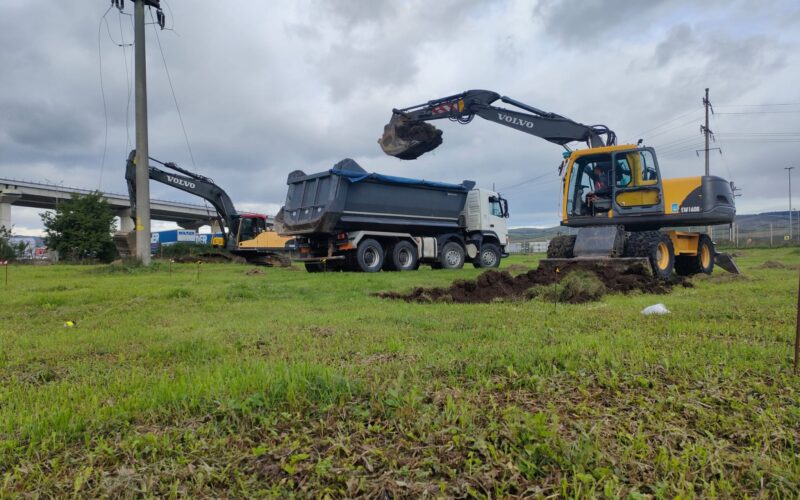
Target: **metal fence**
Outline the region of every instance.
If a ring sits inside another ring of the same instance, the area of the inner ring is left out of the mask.
[[[720,247],[732,247],[736,248],[761,247],[800,246],[800,214],[793,214],[791,232],[788,213],[784,214],[764,214],[757,216],[749,216],[741,217],[739,221],[729,225],[703,226],[695,226],[674,228],[681,231],[706,233],[710,235],[715,244]],[[546,253],[550,238],[520,239],[511,235],[512,242],[509,246],[509,253],[521,254],[538,253]],[[576,234],[577,230],[570,228],[561,228],[560,234]]]

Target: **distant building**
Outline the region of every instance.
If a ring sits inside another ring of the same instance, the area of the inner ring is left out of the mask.
[[[48,250],[45,245],[43,238],[38,236],[28,236],[14,235],[9,238],[10,243],[15,246],[24,243],[25,245],[24,249],[18,258],[25,260],[40,260],[48,258]]]
[[[549,240],[545,241],[528,241],[512,242],[508,247],[508,252],[514,254],[546,253],[549,244]]]

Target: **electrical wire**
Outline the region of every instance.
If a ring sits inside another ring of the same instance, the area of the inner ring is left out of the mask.
[[[173,84],[165,56],[158,32],[154,24],[153,29],[155,33],[159,49],[172,95],[174,104],[175,104],[179,119],[191,161],[196,173],[196,165],[193,153],[186,129],[178,101],[175,93]],[[152,8],[149,12],[152,21],[153,19]]]
[[[675,117],[660,124],[656,126],[634,135],[632,139],[627,140],[626,142],[631,142],[635,139],[643,136],[650,132],[654,131],[664,126],[697,112],[703,108],[696,108]]]
[[[99,177],[98,190],[102,190],[102,183],[104,167],[107,152],[108,138],[108,113],[104,86],[102,64],[102,62],[101,28],[109,11],[113,8],[110,5],[101,18],[98,25],[98,51],[99,79],[104,115],[104,120],[105,124],[103,150],[100,168],[100,173]],[[105,26],[108,26],[107,21]]]
[[[125,117],[126,131],[126,153],[132,149],[131,146],[132,143],[130,131],[130,107],[132,95],[133,83],[132,79],[133,75],[133,68],[134,62],[130,60],[130,72],[126,47],[134,45],[132,43],[127,46],[124,42],[124,33],[122,23],[122,17],[123,13],[119,12],[118,21],[119,19],[120,36],[123,43],[121,46],[123,51],[123,64],[125,69],[127,90],[126,113]],[[129,16],[131,23],[133,29],[133,19]],[[131,53],[131,59],[133,59],[134,50]]]
[[[153,27],[162,60],[173,100],[176,108],[179,120],[195,175],[197,173],[197,168],[195,160],[180,108],[176,95],[166,59],[160,39],[154,18],[153,20],[152,8],[148,12],[154,24]],[[203,203],[210,218],[210,209],[207,200],[203,199]]]
[[[787,110],[785,111],[751,111],[729,112],[722,112],[714,113],[717,115],[742,115],[765,114],[785,114],[800,113],[800,110]]]
[[[553,175],[552,171],[547,173],[543,174],[527,179],[521,181],[507,187],[502,188],[497,191],[500,192],[509,191],[515,189],[520,186],[530,183],[548,176],[552,176]]]

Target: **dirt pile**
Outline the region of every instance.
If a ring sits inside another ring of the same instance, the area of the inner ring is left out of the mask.
[[[246,263],[246,259],[236,256],[213,252],[203,253],[203,254],[179,256],[174,258],[174,262],[181,263],[195,263],[199,262],[206,263],[229,263],[242,264]]]
[[[769,260],[756,267],[759,269],[795,269],[798,267],[793,265],[788,265],[782,262],[778,261]]]
[[[608,263],[593,261],[577,261],[563,264],[558,267],[542,267],[514,276],[504,271],[487,271],[474,280],[457,280],[448,288],[415,288],[410,293],[380,292],[375,295],[383,298],[404,300],[410,302],[488,303],[498,299],[530,299],[539,295],[546,300],[575,303],[580,303],[598,299],[605,293],[627,293],[636,291],[658,294],[668,293],[674,285],[693,286],[687,280],[677,277],[669,281],[662,281],[654,278],[646,264],[635,264],[622,271]],[[567,279],[574,271],[581,271],[571,278]]]

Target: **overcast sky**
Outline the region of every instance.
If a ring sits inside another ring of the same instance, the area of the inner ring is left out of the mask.
[[[443,121],[444,145],[414,162],[384,156],[376,142],[392,110],[469,89],[489,89],[580,122],[607,124],[623,141],[641,138],[657,149],[664,178],[702,174],[704,161],[694,152],[701,147],[702,93],[709,86],[716,113],[710,123],[723,154],[712,152],[712,173],[735,181],[744,195],[737,199],[739,213],[787,209],[788,193],[785,166],[796,165],[800,134],[800,4],[796,1],[633,1],[627,0],[428,1],[320,0],[263,2],[162,0],[171,32],[147,29],[150,155],[210,176],[230,194],[239,209],[275,213],[285,197],[286,177],[292,170],[320,171],[349,156],[370,171],[450,182],[472,179],[485,188],[494,185],[509,198],[513,226],[558,224],[560,147],[479,118],[466,126]],[[108,8],[109,1],[47,2],[0,0],[0,176],[124,193],[124,159],[134,143],[133,100],[129,100],[132,47],[117,46],[132,39],[132,2],[125,2],[125,14]],[[12,209],[17,234],[40,229],[37,209]],[[192,164],[159,49],[160,40],[195,160]],[[201,202],[171,188],[152,182],[153,198]],[[107,115],[104,110],[100,81],[101,68]],[[524,181],[548,173],[553,175],[533,182]]]

